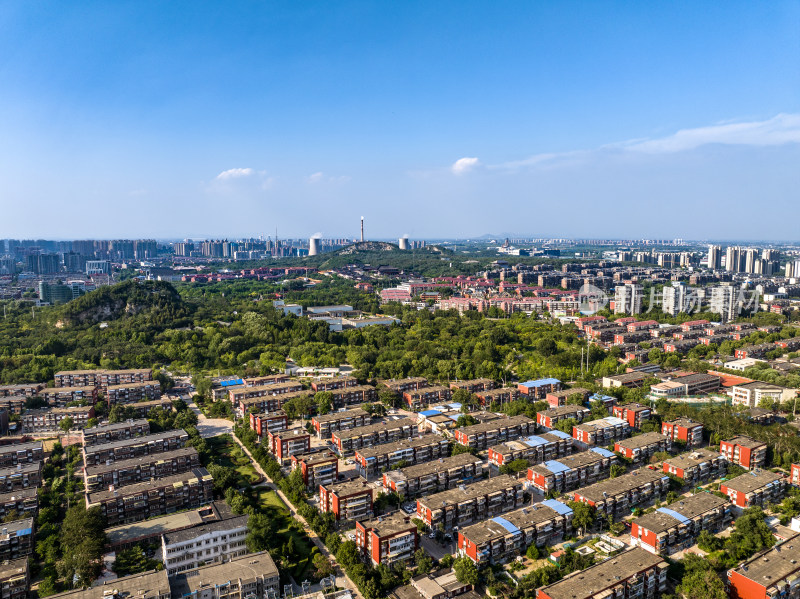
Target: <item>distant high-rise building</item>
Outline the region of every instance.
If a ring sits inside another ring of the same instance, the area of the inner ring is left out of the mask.
[[[8,256],[0,257],[0,274],[5,275],[14,275],[17,270],[16,260],[12,257]]]
[[[617,315],[621,313],[636,314],[641,313],[642,305],[642,293],[643,289],[641,285],[635,284],[618,285],[615,289],[615,304],[614,311]]]
[[[142,260],[155,258],[157,255],[157,242],[154,240],[136,240],[133,242],[134,246],[134,257],[138,260]]]
[[[708,264],[708,268],[712,270],[720,270],[722,263],[722,250],[720,246],[716,245],[710,245],[708,251],[708,256],[707,260]]]
[[[31,254],[26,257],[27,270],[36,274],[44,275],[51,274],[57,274],[60,270],[60,260],[58,254]]]
[[[744,270],[745,273],[753,274],[760,270],[760,266],[756,263],[759,261],[759,253],[758,249],[752,248],[747,249],[743,250]]]
[[[673,316],[682,313],[687,313],[688,308],[690,290],[685,283],[675,282],[671,286],[663,288],[662,307],[662,311]]]
[[[731,272],[742,272],[741,255],[741,248],[737,246],[731,246],[726,249],[726,271]]]
[[[173,252],[175,256],[188,257],[195,248],[193,243],[189,242],[178,242],[173,244]]]
[[[86,261],[86,256],[75,252],[67,252],[62,255],[63,263],[66,271],[68,272],[77,273],[84,272]]]
[[[90,260],[86,262],[86,271],[85,271],[87,275],[99,275],[104,274],[109,275],[111,272],[111,265],[109,261],[105,260]]]
[[[785,276],[788,278],[800,278],[800,260],[796,260],[791,262],[787,262],[786,267]]]

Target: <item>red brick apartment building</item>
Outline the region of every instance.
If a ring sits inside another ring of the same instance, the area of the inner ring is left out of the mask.
[[[429,528],[436,528],[441,524],[448,530],[452,530],[453,526],[462,526],[507,512],[522,507],[523,497],[523,483],[510,475],[501,475],[489,479],[422,497],[417,500],[417,515]]]
[[[4,385],[0,386],[0,397],[9,397],[16,396],[31,397],[37,395],[41,389],[47,386],[43,383],[32,383],[28,384]]]
[[[642,507],[663,499],[669,489],[669,478],[661,473],[644,468],[612,479],[604,480],[584,488],[579,489],[574,492],[574,500],[583,502],[595,507],[599,517],[611,515],[615,520],[629,514],[631,510],[637,507]]]
[[[728,571],[728,593],[731,599],[798,599],[800,595],[800,587],[795,583],[800,573],[800,536],[794,535],[767,551],[758,553],[749,560]]]
[[[573,427],[573,437],[576,441],[578,447],[585,448],[594,445],[598,445],[602,446],[609,445],[620,439],[625,438],[630,435],[630,427],[625,420],[612,416],[578,424]]]
[[[535,433],[536,425],[535,421],[523,415],[518,415],[455,429],[453,433],[455,441],[462,445],[482,450],[499,443],[516,440],[520,437]]]
[[[548,429],[554,429],[557,423],[564,420],[573,419],[580,423],[590,416],[591,410],[583,406],[565,405],[546,410],[541,412],[537,412],[537,424],[542,427]]]
[[[489,463],[499,467],[518,459],[524,459],[533,465],[544,461],[561,457],[571,454],[573,450],[573,440],[571,436],[557,430],[530,436],[492,446],[488,448],[488,457]]]
[[[288,418],[286,414],[282,409],[271,413],[249,414],[250,428],[262,439],[267,436],[269,432],[276,432],[288,428]]]
[[[654,453],[668,451],[671,447],[671,442],[669,438],[659,433],[653,432],[649,432],[626,439],[620,440],[615,443],[615,451],[620,453],[626,458],[630,459],[636,464],[646,463]]]
[[[519,392],[516,388],[507,387],[477,392],[474,394],[480,402],[481,407],[485,408],[494,403],[504,404],[516,400],[519,396]]]
[[[753,469],[763,466],[766,458],[767,444],[762,442],[757,441],[747,436],[739,436],[720,442],[720,451],[730,463],[735,464],[747,469]]]
[[[736,506],[743,509],[755,506],[763,507],[769,503],[778,503],[783,497],[787,488],[787,483],[781,476],[769,471],[749,472],[724,482],[720,486],[720,491],[728,496],[731,502]]]
[[[425,387],[414,390],[405,391],[403,394],[404,401],[409,409],[414,410],[418,410],[423,407],[435,403],[444,402],[450,400],[452,393],[451,387],[443,386],[433,386],[429,387]]]
[[[346,388],[347,387],[354,387],[360,385],[356,377],[345,376],[327,379],[322,379],[311,383],[311,387],[314,392],[329,391]]]
[[[663,461],[662,469],[664,473],[676,476],[688,484],[696,485],[723,476],[726,472],[728,460],[722,454],[706,449],[699,448]]]
[[[800,464],[792,464],[791,467],[790,478],[789,482],[793,485],[800,486]]]
[[[161,387],[159,381],[142,381],[110,386],[106,388],[106,400],[109,406],[117,404],[125,404],[134,403],[147,400],[156,400],[161,398]]]
[[[150,429],[149,422],[145,419],[140,419],[136,420],[130,420],[119,423],[102,425],[87,429],[82,430],[83,445],[87,446],[123,440],[131,438],[150,434]]]
[[[555,392],[547,393],[545,399],[551,407],[565,406],[569,398],[579,396],[581,405],[585,404],[589,399],[592,392],[586,389],[578,387],[568,389]]]
[[[294,455],[300,455],[310,452],[310,436],[305,430],[281,430],[283,431],[268,432],[268,449],[276,458],[279,462],[290,459]]]
[[[477,379],[451,382],[449,385],[451,390],[462,389],[474,394],[475,393],[483,392],[495,389],[496,385],[492,379],[481,378]]]
[[[521,395],[525,395],[535,400],[544,399],[547,394],[561,390],[562,385],[560,380],[553,378],[545,378],[541,379],[528,381],[518,384],[518,389]]]
[[[630,427],[636,429],[640,428],[642,424],[650,419],[652,412],[650,408],[637,403],[628,403],[630,404],[616,405],[612,407],[612,415],[626,421]]]
[[[703,444],[703,425],[700,423],[687,418],[679,418],[675,420],[662,422],[662,434],[670,438],[673,442],[680,441],[686,444],[687,448],[698,447]]]
[[[341,482],[327,485],[320,485],[319,490],[321,511],[332,513],[337,521],[342,520],[359,520],[371,517],[373,512],[373,489],[366,481],[360,480]]]
[[[311,421],[313,427],[316,431],[319,438],[330,438],[332,433],[338,431],[349,430],[366,426],[372,423],[372,416],[361,408],[355,408],[349,410],[331,413],[319,416],[314,416]]]
[[[731,511],[728,501],[710,493],[703,492],[680,499],[649,514],[643,515],[632,522],[631,531],[631,545],[640,547],[654,554],[668,554],[694,545],[700,533],[705,530],[715,533],[727,527],[731,520]]]
[[[537,589],[535,599],[623,599],[650,598],[659,596],[667,589],[667,571],[669,564],[660,557],[636,547],[581,571],[576,571],[557,582]]]
[[[367,479],[380,474],[384,469],[391,468],[402,462],[412,465],[446,457],[450,453],[449,441],[438,435],[425,435],[423,436],[357,449],[354,458],[359,474]]]
[[[297,393],[303,391],[303,385],[297,382],[283,382],[273,384],[249,387],[240,387],[229,389],[229,398],[232,404],[235,406],[244,400],[268,396],[275,396],[290,393]]]
[[[654,320],[646,320],[644,321],[639,321],[628,323],[626,327],[628,332],[647,331],[659,328],[659,323]]]
[[[104,389],[111,386],[148,381],[152,381],[152,369],[128,369],[126,370],[88,370],[62,371],[55,373],[54,378],[55,387],[88,387],[97,386]]]
[[[478,565],[502,563],[519,555],[532,545],[539,547],[556,544],[571,535],[573,511],[567,505],[555,500],[547,500],[507,513],[501,518],[494,518],[468,526],[458,532],[458,553],[469,558]]]
[[[553,490],[562,493],[592,484],[609,476],[611,465],[619,463],[619,459],[614,453],[602,448],[593,449],[528,467],[527,479],[531,486],[546,494]]]
[[[356,385],[358,386],[347,387],[330,391],[332,398],[332,402],[334,409],[339,409],[351,405],[377,401],[378,396],[376,388],[368,385]]]
[[[417,434],[418,429],[416,419],[406,418],[393,421],[374,424],[360,428],[344,431],[339,431],[332,433],[331,440],[341,455],[358,449],[409,438]]]
[[[486,462],[480,458],[467,453],[441,458],[434,461],[413,465],[383,473],[383,487],[408,498],[439,492],[450,489],[462,484],[473,482],[488,476],[489,471]]]
[[[368,557],[373,565],[383,564],[388,566],[414,558],[414,553],[419,547],[419,536],[416,524],[411,521],[411,517],[400,511],[391,514],[367,520],[357,521],[355,533],[357,545],[363,554]]]
[[[410,377],[410,378],[388,381],[382,381],[382,384],[390,390],[400,395],[408,391],[414,391],[421,388],[429,386],[428,380],[423,377]]]
[[[111,461],[117,461],[130,459],[141,456],[167,452],[183,448],[189,440],[188,434],[182,430],[175,430],[88,446],[83,447],[83,459],[85,467],[102,464]]]
[[[338,481],[338,467],[339,459],[334,453],[327,451],[319,453],[304,455],[292,455],[291,460],[292,470],[300,469],[302,480],[308,489],[318,489],[320,485],[329,485]]]
[[[43,389],[39,392],[39,396],[46,400],[49,406],[54,407],[65,407],[69,403],[77,401],[85,401],[90,404],[95,404],[97,400],[98,388],[90,386],[85,386],[81,387],[65,387],[47,388]]]
[[[696,330],[702,330],[706,328],[709,323],[709,320],[700,320],[688,321],[680,325],[682,331],[686,332]]]

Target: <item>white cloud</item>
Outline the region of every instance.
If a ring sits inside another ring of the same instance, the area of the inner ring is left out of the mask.
[[[227,180],[245,177],[249,177],[255,173],[254,169],[250,168],[234,168],[223,171],[215,178],[218,180]]]
[[[308,177],[308,182],[312,183],[316,183],[322,181],[324,174],[321,172],[316,172],[314,173]]]
[[[321,183],[338,184],[342,184],[350,181],[351,177],[346,175],[332,176],[327,176],[322,172],[316,172],[306,178],[308,183],[315,184]]]
[[[464,157],[457,160],[451,167],[452,172],[458,175],[466,173],[472,170],[480,165],[480,160],[476,157]]]
[[[800,143],[800,114],[780,114],[772,118],[762,121],[729,122],[703,127],[680,130],[668,136],[650,139],[644,138],[609,144],[591,150],[579,150],[557,153],[541,153],[519,160],[489,166],[490,169],[506,169],[511,170],[527,167],[535,167],[559,166],[587,160],[604,153],[619,152],[635,152],[654,155],[659,154],[672,154],[696,149],[703,146],[717,144],[721,145],[761,147]],[[453,172],[462,172],[463,169],[457,169],[462,161],[475,159],[461,159],[453,165]],[[469,164],[463,168],[472,168]]]

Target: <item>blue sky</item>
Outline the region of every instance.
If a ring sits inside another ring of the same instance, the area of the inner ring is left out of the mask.
[[[365,215],[368,237],[462,237],[493,233],[572,237],[797,238],[800,187],[800,2],[253,2],[40,2],[24,0],[0,5],[0,237],[29,238],[233,236],[271,234],[277,225],[280,236],[356,236],[359,217]]]

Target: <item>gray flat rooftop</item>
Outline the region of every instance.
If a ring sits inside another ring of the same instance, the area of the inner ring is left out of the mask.
[[[408,426],[413,427],[417,426],[416,420],[409,418],[404,418],[399,420],[375,424],[345,431],[336,431],[332,435],[340,439],[351,439],[374,433],[398,429]]]
[[[667,478],[665,474],[643,468],[618,477],[613,479],[607,479],[577,490],[576,494],[595,502],[602,501],[608,497],[613,497],[637,488],[649,483],[654,483],[663,478]]]
[[[53,596],[62,599],[107,599],[105,593],[113,590],[117,596],[126,596],[138,599],[156,599],[161,596],[170,594],[170,585],[166,569],[159,571],[153,571],[105,581],[96,586],[64,592]]]
[[[749,561],[742,564],[734,570],[744,577],[768,589],[772,586],[777,584],[788,576],[800,570],[800,536],[794,535],[779,545],[766,552],[757,554]]]
[[[605,459],[611,459],[605,457],[594,451],[588,450],[571,455],[557,458],[553,460],[570,469],[574,469],[594,464],[600,462]],[[530,467],[530,469],[546,476],[554,473],[543,464],[537,464]]]
[[[465,435],[479,434],[511,427],[517,426],[522,424],[535,425],[535,421],[524,415],[520,415],[511,417],[494,420],[456,429]]]
[[[227,531],[240,528],[246,528],[249,517],[247,514],[226,519],[199,525],[175,531],[168,531],[163,533],[165,543],[169,545],[177,543],[182,543],[212,532]]]
[[[487,480],[481,481],[458,488],[448,490],[433,494],[419,499],[419,503],[432,509],[436,509],[443,505],[449,505],[471,500],[484,495],[523,485],[521,481],[509,475],[501,475]]]
[[[700,492],[687,498],[683,498],[664,507],[681,515],[690,520],[707,512],[728,505],[728,501],[710,493]],[[656,511],[638,518],[634,522],[640,526],[656,534],[666,531],[677,526],[681,521],[667,513]]]
[[[197,451],[192,447],[185,447],[176,450],[146,455],[125,460],[115,461],[110,464],[102,464],[85,467],[86,476],[93,476],[107,472],[128,469],[141,465],[148,465],[157,462],[165,461],[186,456],[197,455]]]
[[[411,520],[412,516],[408,515],[401,511],[396,511],[390,514],[367,520],[363,520],[356,523],[368,530],[372,530],[378,537],[382,538],[412,529],[416,530],[416,525]]]
[[[538,503],[531,506],[526,507],[503,514],[502,518],[519,529],[527,528],[559,517],[559,513],[545,505]],[[492,540],[508,536],[511,532],[504,526],[493,519],[489,519],[466,527],[458,531],[475,544],[481,545]]]
[[[406,480],[413,479],[430,474],[430,473],[446,471],[450,469],[462,467],[471,464],[482,464],[485,460],[467,453],[458,454],[458,455],[410,466],[387,473],[387,476],[396,480]]]
[[[759,472],[747,472],[721,484],[740,493],[750,493],[758,490],[775,481],[781,480],[781,476],[769,471],[763,471]]]
[[[408,448],[416,448],[449,443],[446,439],[438,435],[431,434],[422,436],[415,437],[409,440],[405,439],[398,441],[376,445],[356,450],[355,453],[366,459],[383,455]]]
[[[106,529],[106,534],[110,545],[117,545],[143,538],[150,538],[164,533],[194,526],[201,525],[205,522],[234,517],[225,501],[218,501],[194,510],[181,512],[134,523],[116,526]]]
[[[629,449],[635,449],[645,447],[649,445],[667,441],[667,437],[659,433],[653,432],[649,432],[629,438],[617,441],[617,444],[621,447]]]
[[[31,450],[38,449],[43,449],[43,443],[40,441],[36,441],[32,442],[24,443],[5,445],[0,445],[0,454],[16,453],[18,452]]]
[[[341,420],[357,417],[369,417],[369,414],[360,408],[356,408],[338,412],[334,412],[319,416],[315,416],[314,420],[321,423],[328,422],[335,422]]]
[[[168,439],[184,437],[188,439],[188,434],[182,429],[167,431],[148,435],[132,437],[127,439],[123,439],[106,443],[89,446],[85,448],[85,453],[90,455],[95,453],[132,445],[139,445]]]
[[[719,458],[721,454],[710,450],[701,448],[665,460],[664,463],[685,470],[713,460]]]
[[[205,596],[202,589],[212,593],[215,586],[224,585],[231,581],[241,580],[245,583],[263,577],[267,578],[279,576],[278,570],[268,552],[264,551],[259,553],[247,554],[224,563],[207,565],[190,572],[181,573],[174,578],[172,588],[172,597],[179,598],[195,592],[200,596]]]
[[[107,490],[90,493],[87,494],[87,503],[91,505],[104,501],[112,500],[118,497],[125,497],[141,493],[145,493],[150,490],[177,484],[191,482],[212,477],[205,468],[199,467],[187,472],[158,479],[129,485],[111,491]]]

